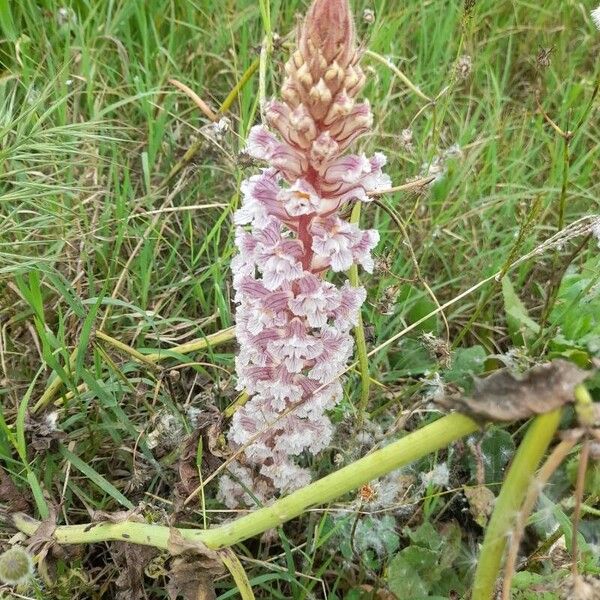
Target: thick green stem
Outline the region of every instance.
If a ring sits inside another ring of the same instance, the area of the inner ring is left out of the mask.
[[[278,526],[300,515],[309,508],[330,502],[361,486],[394,470],[440,449],[478,429],[478,425],[468,417],[456,413],[444,417],[365,457],[283,498],[268,506],[213,529],[206,530],[186,529],[178,530],[184,539],[201,542],[213,549],[228,547]],[[100,542],[112,540],[123,541],[167,549],[170,532],[169,527],[133,522],[112,523],[103,522],[94,524],[59,526],[54,530],[53,537],[60,544],[75,544]],[[23,514],[15,514],[11,518],[14,527],[31,536],[39,526],[39,522]]]
[[[530,426],[514,458],[495,504],[495,508],[487,528],[475,575],[472,593],[472,600],[492,600],[509,534],[513,530],[516,517],[524,501],[528,488],[538,466],[553,438],[559,426],[561,410],[537,416]]]
[[[370,391],[369,363],[362,315],[359,310],[357,324],[354,330],[361,381],[361,396],[357,421],[360,428],[364,420],[364,416],[368,406]],[[360,281],[358,271],[358,267],[355,263],[350,269],[348,274],[351,285],[355,287],[360,287]],[[361,203],[357,202],[353,208],[350,221],[353,223],[358,224],[360,220],[361,210]]]

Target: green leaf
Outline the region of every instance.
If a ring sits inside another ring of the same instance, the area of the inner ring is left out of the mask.
[[[421,342],[413,338],[406,337],[398,344],[399,352],[390,352],[391,360],[395,359],[398,361],[393,363],[393,374],[396,379],[401,377],[422,375],[431,370],[436,368],[436,362]]]
[[[2,31],[10,41],[15,41],[17,38],[17,32],[12,15],[10,4],[10,0],[0,0],[0,31]]]
[[[539,325],[531,319],[525,306],[517,295],[511,282],[507,276],[502,279],[502,289],[508,328],[511,338],[514,344],[519,346],[524,345],[525,341],[533,334],[539,333]]]
[[[459,348],[453,353],[452,358],[451,367],[445,371],[444,378],[447,382],[456,384],[464,388],[467,393],[472,386],[473,376],[481,374],[484,370],[485,362],[487,355],[485,349],[481,346],[477,345],[469,348]]]
[[[438,554],[428,549],[416,546],[410,546],[396,555],[388,565],[388,585],[391,591],[399,598],[406,600],[419,600],[423,598],[427,598],[431,589],[431,580],[436,578]]]
[[[492,426],[484,433],[481,444],[485,474],[485,483],[488,484],[498,483],[503,481],[506,467],[513,456],[516,449],[516,446],[512,437],[507,431],[496,426]],[[476,465],[474,457],[470,457],[469,464],[473,478],[475,477]]]
[[[72,464],[71,465],[81,472],[96,485],[120,504],[129,509],[133,509],[134,505],[118,490],[107,480],[88,464],[71,452],[65,447],[61,445],[59,449],[61,455]]]
[[[409,284],[401,286],[397,298],[397,310],[402,314],[409,325],[416,322],[430,314],[436,310],[437,306],[424,292]],[[418,332],[430,332],[436,334],[439,332],[440,326],[438,315],[433,315],[414,329]]]

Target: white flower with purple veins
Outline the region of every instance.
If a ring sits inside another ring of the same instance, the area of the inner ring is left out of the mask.
[[[600,216],[599,216],[592,222],[592,226],[591,230],[592,234],[596,238],[598,242],[598,246],[600,247]],[[599,9],[597,10],[600,10],[600,6]]]
[[[263,273],[263,282],[267,289],[271,290],[275,290],[283,284],[292,282],[300,278],[304,273],[300,260],[304,254],[302,244],[296,240],[285,240],[272,247],[267,247],[264,251],[260,252],[257,262]]]
[[[379,234],[374,230],[361,230],[354,224],[344,221],[337,216],[332,216],[314,221],[312,226],[313,242],[312,248],[318,257],[327,264],[334,272],[347,271],[355,262],[362,265],[368,272],[372,272],[374,263],[370,253],[379,241]],[[322,262],[317,261],[317,266],[322,266]]]
[[[357,325],[360,308],[366,299],[366,290],[362,287],[356,287],[352,286],[346,281],[340,290],[339,301],[339,305],[333,310],[334,324],[339,330],[345,331]]]
[[[327,218],[318,220],[313,222],[312,227],[313,242],[312,247],[318,258],[322,259],[317,266],[331,266],[332,270],[337,272],[346,271],[352,266],[353,260],[352,247],[357,241],[358,228],[354,225],[341,220],[338,216],[332,216]]]
[[[241,190],[243,196],[241,208],[237,210],[234,216],[234,223],[237,225],[243,225],[252,224],[258,227],[262,227],[267,226],[273,215],[279,218],[283,218],[285,214],[281,207],[278,199],[278,195],[280,190],[278,185],[279,177],[274,169],[265,169],[262,174],[252,177],[248,180],[242,183]]]
[[[279,191],[278,199],[283,205],[287,214],[291,217],[297,217],[316,213],[319,209],[321,204],[321,200],[312,186],[307,182],[303,180],[297,180],[290,188]]]
[[[261,397],[273,410],[282,411],[286,409],[289,405],[301,401],[303,394],[303,390],[301,386],[295,383],[293,378],[286,372],[288,381],[279,379],[259,382],[256,386],[256,390]]]
[[[372,273],[374,268],[374,261],[371,254],[371,250],[375,248],[378,243],[380,238],[379,233],[375,230],[367,230],[361,231],[359,230],[356,243],[352,246],[353,260],[363,267],[366,272]]]
[[[296,296],[288,300],[289,309],[297,316],[306,317],[308,324],[312,327],[322,327],[326,324],[329,317],[333,315],[333,310],[339,306],[340,302],[338,289],[332,284],[323,280],[312,274],[308,273],[297,281],[297,291]]]
[[[322,417],[326,411],[331,409],[339,403],[343,396],[343,388],[338,378],[333,382],[326,386],[320,385],[313,393],[310,402],[306,402],[299,405],[294,412],[296,416],[310,419],[311,420]]]
[[[272,292],[261,282],[251,277],[246,276],[238,284],[236,297],[242,305],[238,311],[238,324],[252,335],[259,335],[265,328],[281,327],[288,324],[288,302],[293,295],[291,291],[283,291]]]
[[[259,125],[252,128],[248,137],[246,151],[251,157],[268,162],[274,167],[286,175],[286,177],[299,178],[306,169],[308,163],[304,155],[288,144],[280,142],[275,136],[262,126]]]
[[[306,362],[315,358],[321,354],[323,349],[323,345],[321,340],[308,333],[302,320],[298,318],[294,318],[290,323],[288,327],[278,339],[269,342],[268,349],[272,356],[283,363],[290,373],[300,373],[306,366]]]
[[[293,458],[305,452],[315,454],[328,445],[334,429],[326,413],[344,397],[340,377],[353,353],[353,341],[349,330],[357,324],[367,291],[346,282],[339,286],[327,280],[329,271],[344,272],[356,264],[370,272],[374,269],[371,253],[380,238],[375,230],[365,231],[343,219],[340,209],[355,201],[368,201],[370,192],[392,186],[390,178],[381,171],[386,162],[384,155],[344,154],[353,141],[373,126],[369,102],[358,103],[356,97],[365,83],[348,0],[313,0],[308,16],[299,31],[298,48],[288,62],[280,99],[265,105],[266,124],[251,128],[246,152],[269,167],[242,184],[242,204],[234,216],[238,253],[231,262],[236,307],[236,336],[241,350],[236,358],[237,389],[248,392],[248,402],[234,414],[228,436],[230,447],[240,457],[228,467],[233,475],[221,478],[220,497],[229,508],[253,501],[236,478],[264,504],[279,492],[287,492],[307,484],[311,471],[299,467]]]
[[[321,342],[323,347],[323,351],[320,355],[316,357],[315,364],[308,373],[310,377],[317,380],[322,383],[328,383],[337,376],[346,364],[352,353],[353,347],[353,342],[351,337],[348,333],[340,332],[335,328],[331,327],[324,327],[321,333]]]
[[[600,30],[600,4],[597,8],[591,11],[591,16],[594,23],[596,27]]]

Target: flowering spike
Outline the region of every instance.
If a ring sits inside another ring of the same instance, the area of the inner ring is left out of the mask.
[[[325,413],[343,398],[339,376],[353,353],[352,329],[367,295],[363,287],[337,286],[325,280],[328,271],[344,273],[355,263],[372,273],[373,267],[371,252],[380,238],[375,230],[364,231],[343,219],[341,209],[354,201],[369,201],[368,192],[391,186],[390,178],[382,172],[386,156],[343,155],[352,142],[372,127],[370,105],[354,100],[365,82],[355,42],[354,24],[347,0],[314,0],[298,36],[298,48],[287,61],[280,101],[274,100],[266,105],[266,124],[251,128],[246,151],[268,167],[242,184],[242,206],[234,215],[238,253],[232,261],[236,308],[236,334],[241,349],[236,359],[238,389],[247,391],[251,399],[233,417],[228,439],[232,450],[245,449],[220,482],[220,497],[229,507],[253,503],[245,488],[262,502],[270,501],[277,492],[287,492],[307,484],[311,473],[295,464],[293,458],[305,452],[317,453],[329,444],[334,428]]]

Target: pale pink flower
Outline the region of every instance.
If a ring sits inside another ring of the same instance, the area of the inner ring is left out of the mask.
[[[288,460],[283,462],[283,460],[279,463],[265,465],[260,468],[260,473],[272,481],[275,487],[285,493],[293,491],[310,483],[311,475],[309,470],[300,467]]]
[[[350,335],[345,332],[341,332],[333,327],[324,327],[321,332],[321,341],[323,350],[319,355],[315,357],[315,364],[308,373],[310,377],[322,383],[328,383],[337,377],[337,376],[346,364],[352,353],[353,347],[353,341]]]
[[[288,216],[295,217],[316,213],[320,209],[321,200],[317,194],[313,186],[304,180],[297,180],[293,185],[286,189],[280,190],[278,199],[282,204]]]
[[[271,290],[275,290],[283,284],[292,282],[302,277],[304,273],[301,259],[304,253],[301,242],[294,240],[282,240],[276,246],[270,247],[265,247],[257,259],[257,265],[261,268],[263,275],[263,282],[267,289]]]
[[[300,177],[306,169],[308,163],[306,158],[289,144],[279,141],[276,136],[260,125],[252,128],[248,137],[246,151],[252,157],[269,163],[277,170],[281,172],[287,179],[292,181]]]
[[[354,224],[345,221],[334,215],[329,217],[313,221],[312,227],[313,241],[312,248],[317,256],[321,261],[317,263],[320,268],[325,263],[334,271],[346,271],[356,262],[364,267],[368,272],[372,272],[373,262],[370,253],[379,241],[379,234],[374,230],[362,231]]]
[[[333,310],[339,306],[339,293],[334,285],[323,280],[311,274],[307,274],[297,281],[298,291],[294,297],[288,300],[288,306],[295,316],[306,317],[308,324],[312,327],[322,327],[327,324],[327,319],[333,314]]]
[[[299,373],[306,365],[306,361],[313,359],[320,355],[323,349],[322,341],[318,338],[308,333],[304,324],[299,318],[294,318],[283,332],[280,338],[269,342],[268,347],[269,352],[284,364],[290,373]]]
[[[362,287],[353,287],[346,281],[340,290],[339,301],[339,305],[333,310],[334,324],[339,330],[347,330],[357,325],[360,308],[366,299],[366,290]]]

